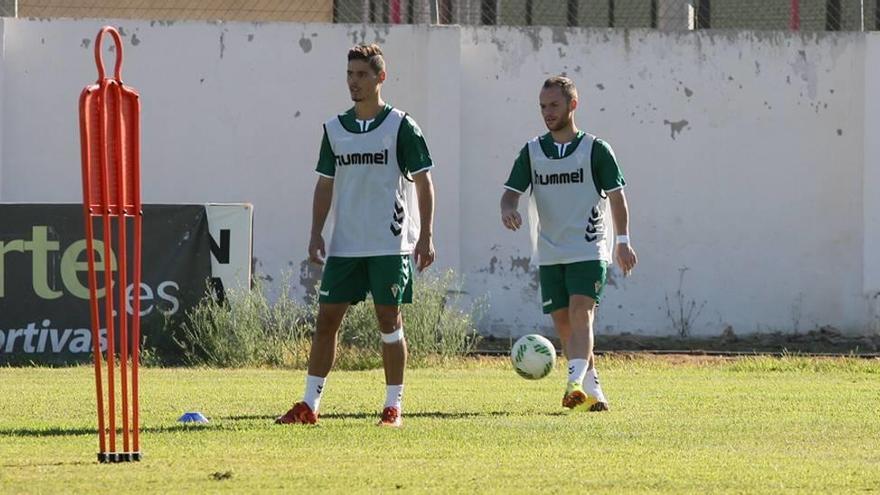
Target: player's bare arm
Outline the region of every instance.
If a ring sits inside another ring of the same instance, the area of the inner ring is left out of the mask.
[[[417,268],[420,272],[427,268],[434,262],[435,254],[433,242],[434,189],[430,171],[424,171],[426,172],[415,174],[414,179],[418,202],[421,226],[419,238],[415,247],[414,254]]]
[[[625,276],[629,274],[637,264],[637,257],[635,252],[628,240],[628,209],[625,194],[622,188],[608,193],[615,229],[619,241],[621,236],[626,236],[626,242],[616,242],[615,255],[620,266]]]
[[[518,230],[522,225],[522,218],[518,211],[518,205],[521,194],[507,188],[502,195],[500,204],[501,208],[501,217],[503,225],[507,228],[514,231]]]
[[[325,243],[322,234],[323,228],[330,209],[333,192],[333,179],[323,176],[319,176],[315,187],[313,201],[312,223],[310,239],[308,250],[309,254],[309,261],[323,266],[326,255]]]

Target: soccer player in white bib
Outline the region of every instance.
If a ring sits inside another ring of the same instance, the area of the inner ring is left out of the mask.
[[[545,80],[539,98],[540,108],[548,133],[530,140],[522,149],[514,164],[501,199],[501,216],[504,227],[516,231],[522,226],[522,218],[518,210],[519,197],[530,188],[529,221],[533,246],[533,255],[537,257],[543,312],[551,316],[569,364],[567,382],[562,405],[569,410],[608,411],[608,402],[602,391],[594,364],[593,318],[606,281],[606,273],[613,251],[625,276],[636,266],[637,259],[628,236],[628,208],[623,189],[626,184],[611,148],[607,143],[578,129],[573,115],[578,106],[577,91],[572,79],[556,76]],[[613,219],[613,228],[617,235],[612,241],[610,215]]]
[[[432,238],[434,195],[430,171],[433,164],[421,131],[413,119],[404,112],[385,103],[381,97],[381,87],[386,78],[385,62],[379,45],[355,45],[348,52],[347,81],[354,107],[326,122],[317,170],[318,178],[314,193],[309,257],[312,262],[325,265],[319,295],[319,308],[310,355],[304,397],[275,422],[282,424],[315,424],[318,420],[320,401],[335,358],[338,330],[348,307],[365,299],[368,293],[372,294],[381,335],[387,397],[378,424],[393,427],[401,426],[403,383],[407,351],[400,305],[412,302],[413,263],[420,272],[433,263],[435,254]],[[333,222],[329,246],[325,246],[323,230],[329,216]]]

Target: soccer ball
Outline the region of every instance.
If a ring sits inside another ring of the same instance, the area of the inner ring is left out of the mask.
[[[552,370],[555,364],[556,354],[555,348],[549,340],[540,335],[534,334],[530,334],[519,338],[513,346],[511,350],[511,360],[515,371],[523,378],[533,380],[540,379],[548,375]]]

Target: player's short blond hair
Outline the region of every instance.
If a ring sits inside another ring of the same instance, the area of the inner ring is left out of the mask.
[[[364,43],[353,46],[348,53],[348,61],[357,60],[363,60],[367,62],[374,71],[377,74],[385,70],[385,63],[382,51],[378,44],[362,44]]]
[[[554,87],[558,87],[569,102],[578,99],[578,95],[576,87],[573,80],[565,76],[552,76],[544,81],[543,85],[543,89],[548,89]]]

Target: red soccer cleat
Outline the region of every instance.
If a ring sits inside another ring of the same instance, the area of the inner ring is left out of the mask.
[[[292,408],[283,415],[274,420],[276,424],[316,424],[318,420],[318,416],[306,403],[301,401],[294,404]]]
[[[380,420],[377,424],[377,426],[390,427],[396,428],[402,426],[402,419],[400,415],[400,410],[395,407],[385,407],[381,415]]]

